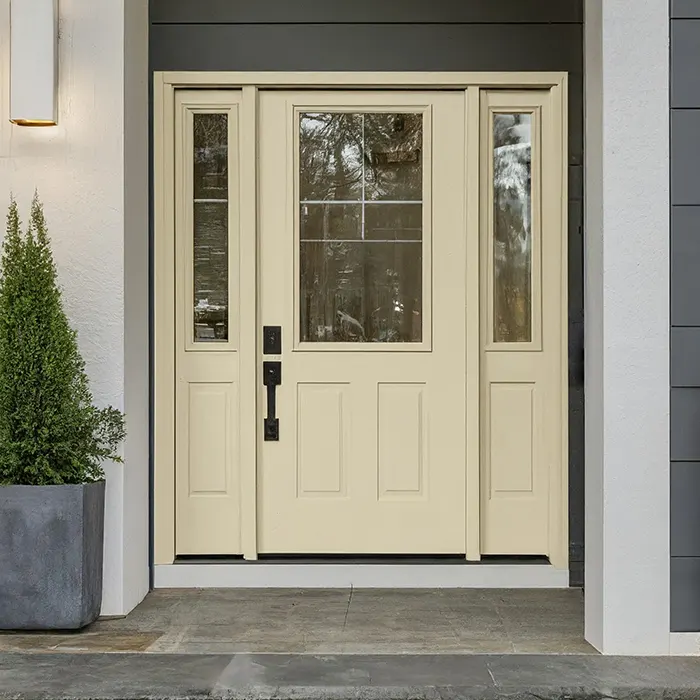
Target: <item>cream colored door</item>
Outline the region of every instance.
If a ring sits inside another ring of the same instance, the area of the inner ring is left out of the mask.
[[[465,553],[465,319],[467,275],[465,205],[465,92],[299,92],[263,91],[259,103],[259,237],[261,325],[281,327],[281,353],[259,359],[281,363],[281,385],[273,389],[279,439],[260,439],[258,462],[258,548],[261,553]],[[270,408],[267,388],[260,386],[260,426]]]
[[[559,568],[567,565],[566,219],[565,96],[562,90],[328,91],[259,90],[248,86],[241,90],[175,90],[157,145],[166,158],[158,185],[167,195],[156,209],[157,527],[161,564],[179,555],[256,555],[260,553],[396,554],[545,555]],[[263,325],[281,328],[281,352],[264,355]],[[281,386],[264,388],[265,362],[281,362]],[[269,424],[269,440],[263,439],[272,396],[277,423]]]
[[[565,566],[567,533],[566,504],[565,417],[567,413],[565,378],[567,285],[564,203],[565,163],[562,150],[563,118],[551,91],[484,91],[481,100],[481,190],[482,194],[481,279],[482,334],[481,477],[481,554],[518,555],[546,555],[556,565]]]

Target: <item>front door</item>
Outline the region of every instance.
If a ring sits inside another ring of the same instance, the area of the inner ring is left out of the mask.
[[[481,555],[540,555],[566,567],[566,368],[565,121],[560,88],[541,90],[264,89],[248,85],[241,89],[171,90],[171,112],[160,106],[164,131],[156,133],[156,149],[164,163],[157,184],[155,273],[156,407],[156,546],[159,564],[180,556],[461,554],[477,560]]]
[[[258,546],[260,553],[463,553],[465,549],[465,314],[467,273],[478,271],[478,261],[466,259],[464,92],[266,92],[260,94],[259,208],[261,321],[281,332],[281,346],[263,358],[262,375],[269,384],[281,370],[281,385],[262,388],[263,434],[258,465]],[[273,393],[275,416],[269,415]]]

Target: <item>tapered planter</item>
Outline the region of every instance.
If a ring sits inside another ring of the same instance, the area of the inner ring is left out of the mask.
[[[105,485],[103,481],[84,485],[39,486],[0,486],[0,629],[78,629],[94,621],[99,616],[102,593],[102,577]]]

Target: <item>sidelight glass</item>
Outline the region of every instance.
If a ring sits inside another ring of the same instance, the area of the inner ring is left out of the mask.
[[[228,190],[228,114],[195,113],[193,117],[194,123],[194,185],[193,222],[194,342],[223,342],[229,339],[229,311],[228,226],[229,211]]]
[[[493,229],[493,334],[494,342],[531,342],[532,336],[532,115],[527,113],[499,113],[493,115],[493,214],[494,218]]]
[[[422,341],[423,285],[423,116],[419,113],[302,113],[299,118],[300,341],[305,342],[417,342]]]

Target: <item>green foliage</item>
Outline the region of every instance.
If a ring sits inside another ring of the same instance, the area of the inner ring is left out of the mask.
[[[22,234],[17,205],[13,199],[10,204],[0,266],[0,484],[48,485],[89,483],[103,478],[102,461],[107,460],[122,461],[117,451],[125,435],[124,415],[112,406],[100,410],[94,406],[83,361],[78,348],[76,333],[70,326],[65,314],[41,203],[35,194],[27,233]]]

